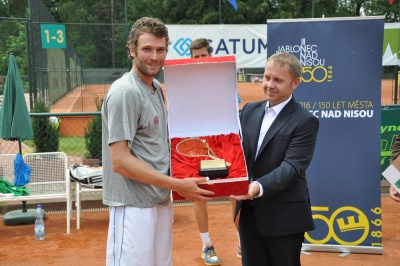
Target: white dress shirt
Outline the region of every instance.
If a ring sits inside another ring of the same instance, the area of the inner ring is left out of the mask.
[[[269,107],[269,103],[267,100],[267,103],[265,107],[265,112],[262,123],[261,127],[257,146],[256,157],[257,157],[260,148],[266,133],[272,124],[275,119],[284,107],[290,100],[292,96],[290,98],[283,102],[273,107]],[[259,194],[255,195],[254,194],[254,198],[261,197],[263,194],[263,189],[260,183],[256,181],[255,181],[259,186],[260,190]]]

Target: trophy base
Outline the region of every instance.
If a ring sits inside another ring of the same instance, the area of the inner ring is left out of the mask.
[[[206,176],[212,179],[220,178],[224,178],[228,176],[228,168],[226,164],[226,161],[222,159],[217,159],[219,160],[204,160],[200,161],[200,168],[199,175],[202,176]]]

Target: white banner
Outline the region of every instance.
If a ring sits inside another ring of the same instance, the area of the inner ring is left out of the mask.
[[[169,48],[167,59],[175,59],[190,58],[190,52],[189,48],[192,41],[198,38],[207,38],[211,43],[213,56],[218,56],[235,55],[238,68],[264,68],[266,63],[267,55],[267,24],[247,25],[228,25],[222,24],[220,25],[167,25],[169,32],[170,39],[172,43]]]

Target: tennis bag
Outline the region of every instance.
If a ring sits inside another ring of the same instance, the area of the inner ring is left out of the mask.
[[[77,163],[73,163],[73,164],[69,166],[69,170],[70,176],[71,177],[73,181],[79,182],[85,185],[85,187],[89,186],[95,188],[102,188],[102,181],[103,175],[102,168],[97,168],[93,169],[88,167],[84,167],[84,166]]]

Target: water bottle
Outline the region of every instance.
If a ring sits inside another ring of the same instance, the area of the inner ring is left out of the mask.
[[[45,239],[45,229],[43,217],[43,213],[44,213],[41,207],[41,204],[38,204],[37,208],[36,213],[35,227],[34,228],[36,240],[38,240],[40,241]]]

